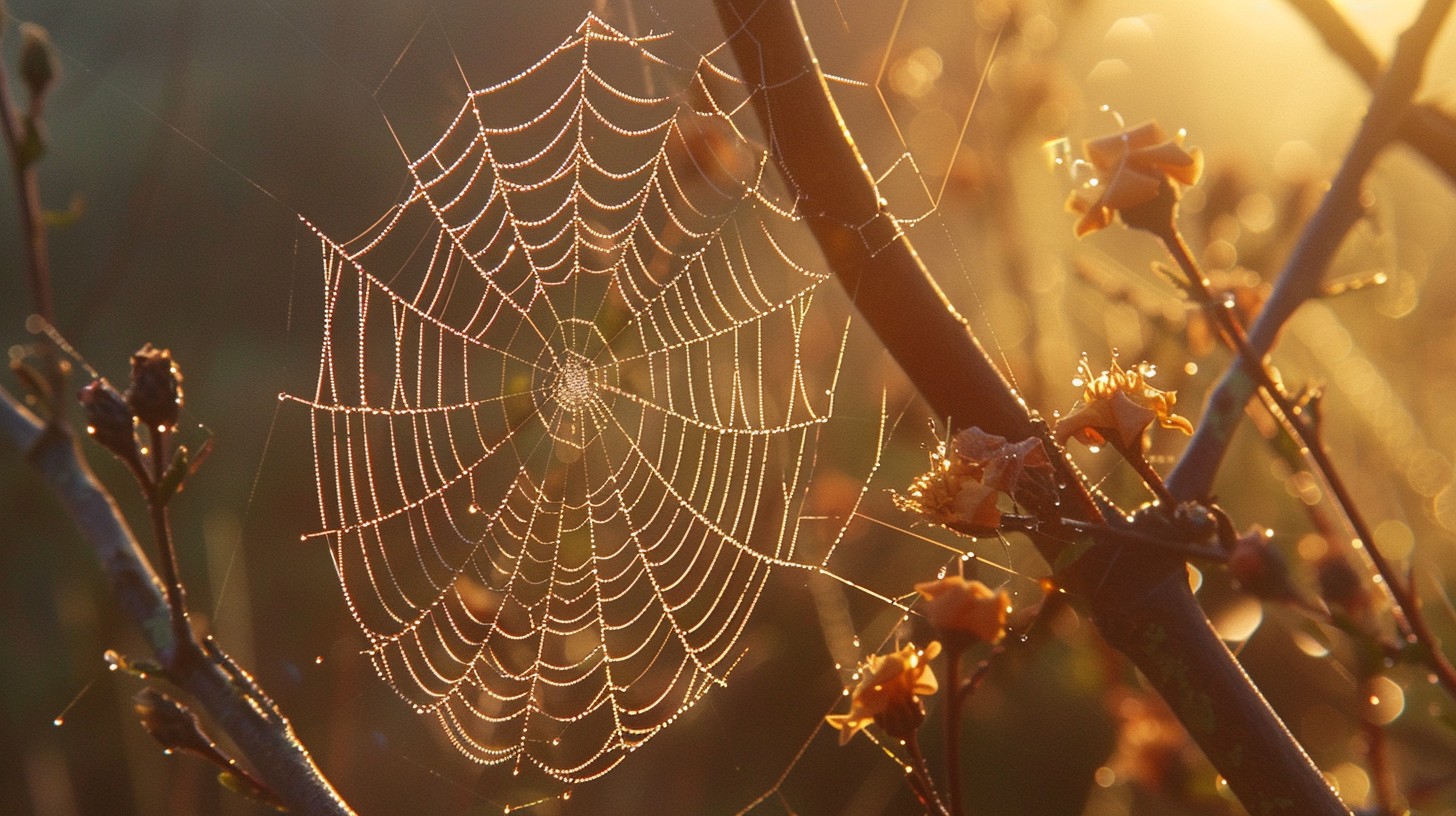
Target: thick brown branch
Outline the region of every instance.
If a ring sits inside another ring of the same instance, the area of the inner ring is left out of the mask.
[[[791,0],[715,0],[746,82],[758,89],[754,101],[776,159],[830,265],[864,317],[937,414],[949,417],[954,428],[972,426],[1016,440],[1037,434],[1037,425],[930,277],[881,199],[836,109]],[[1218,638],[1191,595],[1181,559],[1152,552],[1119,560],[1120,547],[1104,544],[1083,560],[1099,567],[1079,571],[1069,589],[1092,599],[1096,620],[1109,641],[1134,660],[1165,697],[1246,806],[1255,813],[1339,814],[1347,811]],[[1058,456],[1067,493],[1061,498],[1066,515],[1088,522],[1101,519],[1082,482]],[[1043,552],[1055,554],[1055,547],[1042,537]]]

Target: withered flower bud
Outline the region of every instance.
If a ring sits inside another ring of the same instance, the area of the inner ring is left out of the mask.
[[[127,401],[139,420],[150,429],[167,430],[175,426],[183,403],[182,376],[168,349],[156,349],[149,342],[132,356],[131,385],[127,393]]]
[[[21,23],[20,30],[22,41],[18,62],[18,70],[33,100],[42,98],[60,74],[59,65],[47,31],[44,27],[31,23]]]
[[[137,444],[134,429],[136,419],[126,400],[103,379],[97,379],[80,389],[78,395],[87,423],[86,430],[89,435],[105,448],[122,459],[133,459],[137,454]]]

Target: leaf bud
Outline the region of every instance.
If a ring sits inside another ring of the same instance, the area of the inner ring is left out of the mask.
[[[126,396],[129,405],[139,420],[150,429],[158,431],[170,430],[175,426],[183,403],[182,376],[168,349],[156,349],[149,342],[132,356],[131,384]]]

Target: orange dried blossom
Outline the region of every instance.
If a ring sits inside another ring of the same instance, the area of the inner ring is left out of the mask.
[[[998,493],[1004,493],[1019,501],[1032,497],[1052,475],[1051,462],[1040,439],[1031,438],[1015,443],[973,427],[961,431],[947,444],[943,442],[930,454],[931,470],[913,481],[906,495],[895,494],[894,501],[900,509],[919,514],[928,521],[954,529],[994,528],[1000,526],[1001,514],[997,506]]]
[[[953,647],[957,645],[953,640],[996,644],[1004,637],[1011,600],[1005,591],[995,592],[981,582],[954,575],[934,581],[915,584],[915,589],[924,599],[919,608],[925,617],[940,635]]]
[[[1113,134],[1084,142],[1083,151],[1097,176],[1086,185],[1073,192],[1067,202],[1068,209],[1081,215],[1075,227],[1076,235],[1080,237],[1108,226],[1116,213],[1123,213],[1154,201],[1166,192],[1170,206],[1177,200],[1178,188],[1172,184],[1193,185],[1201,175],[1203,164],[1201,152],[1195,148],[1184,148],[1182,131],[1169,138],[1156,122],[1150,121]]]
[[[921,651],[911,643],[890,654],[870,656],[860,668],[860,679],[851,694],[851,708],[848,713],[825,716],[827,723],[840,731],[839,744],[844,745],[857,733],[873,722],[879,724],[890,736],[900,739],[910,738],[924,719],[924,711],[919,698],[937,692],[938,683],[928,663],[940,653],[940,644],[933,641]]]
[[[1079,375],[1084,384],[1084,391],[1080,405],[1058,421],[1054,432],[1059,443],[1073,437],[1091,446],[1099,446],[1110,442],[1122,450],[1141,453],[1145,432],[1155,420],[1161,427],[1180,430],[1186,434],[1192,434],[1192,425],[1187,419],[1172,413],[1176,398],[1175,392],[1158,390],[1146,381],[1154,373],[1150,365],[1142,362],[1131,370],[1123,370],[1114,359],[1110,369],[1094,377],[1085,358],[1079,363]]]

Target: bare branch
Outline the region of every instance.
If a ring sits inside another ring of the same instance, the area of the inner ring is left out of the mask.
[[[124,613],[135,622],[167,670],[167,678],[189,693],[236,743],[263,779],[295,812],[303,814],[352,814],[315,765],[286,720],[276,712],[250,679],[227,660],[215,646],[199,646],[194,640],[178,648],[163,588],[114,501],[95,478],[69,434],[46,426],[4,389],[0,387],[0,433],[31,461],[42,481],[50,488],[100,561]]]
[[[1351,70],[1374,90],[1383,71],[1378,56],[1344,15],[1327,0],[1288,0],[1289,5],[1295,8],[1320,35],[1330,50],[1344,61]],[[1449,180],[1456,184],[1456,119],[1449,113],[1428,103],[1414,103],[1399,127],[1399,137],[1445,174]]]
[[[1365,213],[1361,200],[1362,182],[1380,152],[1395,138],[1410,109],[1412,97],[1418,87],[1431,44],[1451,6],[1451,0],[1430,0],[1410,27],[1402,34],[1390,69],[1381,80],[1360,129],[1328,191],[1303,230],[1295,248],[1276,281],[1273,291],[1247,334],[1251,352],[1262,357],[1270,352],[1285,322],[1304,301],[1318,296],[1330,263],[1348,233]],[[1255,380],[1236,358],[1214,390],[1195,435],[1167,481],[1173,495],[1183,498],[1207,496],[1214,479],[1246,404],[1255,391]]]

